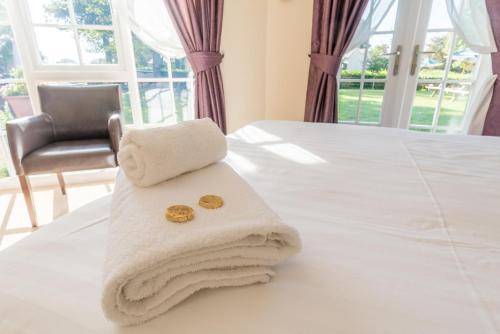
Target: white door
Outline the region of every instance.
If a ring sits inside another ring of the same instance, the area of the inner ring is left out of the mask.
[[[466,47],[451,25],[446,6],[446,0],[395,0],[386,12],[380,25],[371,36],[369,42],[359,46],[345,57],[339,75],[339,122],[405,128],[414,130],[441,133],[452,133],[461,132],[464,128],[464,121],[469,110],[481,57]],[[383,0],[371,0],[368,6],[376,4]]]

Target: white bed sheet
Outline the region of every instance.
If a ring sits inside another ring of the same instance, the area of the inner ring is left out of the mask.
[[[100,285],[110,198],[104,198],[62,218],[37,232],[32,236],[0,253],[0,333],[275,333],[433,333],[500,333],[500,138],[445,136],[412,133],[401,130],[294,122],[262,121],[245,127],[230,136],[230,153],[227,160],[287,222],[299,230],[303,241],[303,252],[277,268],[277,275],[270,284],[202,291],[159,318],[142,326],[119,328],[104,318],[100,306]]]

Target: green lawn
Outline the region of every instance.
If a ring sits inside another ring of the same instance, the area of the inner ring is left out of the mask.
[[[438,101],[438,93],[433,97],[431,92],[424,90],[420,90],[416,92],[411,118],[411,124],[416,125],[431,125],[433,118],[435,108]],[[438,125],[445,126],[459,127],[461,123],[466,105],[467,97],[459,96],[453,102],[453,96],[450,94],[445,94],[442,104]],[[360,113],[359,118],[361,122],[378,122],[380,115],[384,91],[379,89],[365,89],[363,91],[363,95],[360,108]],[[339,119],[342,121],[354,121],[358,103],[359,89],[354,88],[350,89],[340,89],[339,94]]]

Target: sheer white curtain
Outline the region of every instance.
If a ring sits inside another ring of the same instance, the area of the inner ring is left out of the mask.
[[[486,6],[485,0],[446,0],[447,8],[450,19],[457,33],[471,50],[484,55],[490,54],[497,51],[497,47],[495,43],[490,21]],[[464,133],[482,135],[485,118],[493,94],[493,89],[496,78],[492,73],[491,64],[491,60],[489,56],[483,56],[478,72],[478,79],[476,83],[474,91],[471,97],[471,111],[465,121]]]
[[[487,78],[482,84],[480,88],[477,93],[477,99],[475,99],[473,109],[475,112],[471,114],[470,120],[467,120],[466,133],[470,135],[482,135],[483,133],[484,125],[486,117],[493,95],[493,89],[498,75],[494,75]]]
[[[485,0],[446,0],[447,8],[451,21],[458,34],[459,34],[470,49],[478,53],[485,54],[492,53],[497,51],[487,10]]]
[[[133,32],[141,41],[154,50],[164,55],[172,57],[182,57],[186,55],[163,0],[127,0],[129,19],[130,25]]]
[[[347,51],[347,53],[355,49],[364,43],[368,42],[371,35],[375,32],[382,22],[393,5],[395,4],[396,0],[370,0],[366,8],[360,23],[352,40]]]
[[[479,76],[471,99],[471,106],[470,108],[471,112],[466,115],[464,130],[464,133],[471,135],[482,135],[486,117],[493,94],[493,90],[497,75],[492,75],[492,66],[491,57],[485,56],[478,65],[479,67],[477,75]]]

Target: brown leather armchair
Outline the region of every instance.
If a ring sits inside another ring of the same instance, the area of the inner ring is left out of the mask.
[[[9,121],[6,128],[10,151],[15,169],[19,179],[33,227],[37,226],[36,212],[27,175],[47,173],[57,173],[59,183],[63,194],[66,193],[62,172],[112,167],[116,167],[118,163],[116,157],[122,132],[120,117],[120,94],[118,85],[72,86],[55,86],[43,85],[38,87],[42,114]]]

